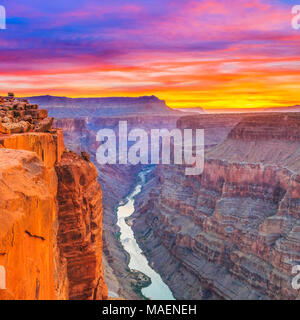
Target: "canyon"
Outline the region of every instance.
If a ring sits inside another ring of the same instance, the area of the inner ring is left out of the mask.
[[[292,268],[300,262],[299,201],[300,183],[299,174],[300,165],[299,143],[300,115],[296,113],[289,114],[267,114],[245,115],[232,129],[225,140],[214,146],[206,149],[204,171],[202,175],[191,178],[184,175],[183,169],[178,166],[158,166],[142,192],[137,199],[137,208],[131,221],[139,243],[155,270],[159,272],[174,294],[177,299],[299,299],[299,291],[292,289]],[[206,115],[195,117],[186,117],[179,120],[177,124],[179,128],[200,128],[206,121]]]
[[[80,112],[79,101],[69,107],[72,112],[68,118],[54,102],[50,114],[55,117],[54,126],[62,128],[66,150],[83,151],[90,153],[92,161],[96,167],[103,196],[103,269],[110,296],[128,299],[142,299],[141,295],[134,288],[141,275],[128,268],[129,258],[120,241],[116,209],[118,205],[132,190],[138,175],[143,169],[143,165],[98,165],[96,159],[96,151],[99,146],[95,136],[100,128],[117,129],[119,121],[127,121],[129,129],[142,128],[148,132],[154,128],[205,129],[205,166],[202,176],[186,177],[182,166],[170,165],[166,166],[158,165],[148,174],[141,193],[137,194],[135,212],[127,221],[134,231],[137,242],[147,258],[150,266],[159,274],[177,299],[299,299],[299,292],[292,288],[292,267],[300,263],[299,200],[299,151],[300,114],[293,112],[284,113],[202,114],[175,113],[158,109],[153,113],[134,112],[128,111],[124,116],[120,105],[112,112],[106,110],[93,115],[93,108]],[[70,221],[70,238],[62,236],[59,243],[64,254],[63,259],[57,260],[70,270],[77,269],[77,261],[73,257],[68,242],[75,237],[74,256],[78,248],[86,245],[89,249],[81,254],[88,257],[96,235],[93,228],[85,231]],[[98,295],[94,279],[86,279],[87,287],[82,282],[75,285],[70,275],[68,280],[73,286],[72,297],[85,298],[92,293]],[[77,199],[80,189],[62,184],[66,192],[75,192]],[[67,200],[57,198],[63,206],[62,212],[72,205]],[[73,162],[73,153],[67,152],[66,162]],[[89,269],[97,259],[87,258]],[[104,283],[102,271],[95,276]],[[65,230],[64,221],[61,221],[61,233]],[[89,198],[82,193],[82,202]],[[94,226],[93,218],[86,223]],[[164,102],[158,102],[158,106],[164,106]]]
[[[141,297],[133,292],[131,284],[136,282],[135,276],[128,268],[129,258],[127,254],[124,250],[118,238],[119,229],[116,225],[117,221],[116,207],[123,198],[129,194],[136,182],[137,174],[145,167],[141,165],[134,166],[130,165],[99,165],[96,160],[96,151],[99,145],[96,139],[97,131],[102,128],[109,128],[117,130],[120,121],[127,121],[129,130],[136,127],[142,128],[148,132],[153,128],[165,128],[172,129],[176,127],[176,122],[184,120],[186,118],[177,116],[171,117],[163,113],[159,116],[155,115],[142,115],[103,117],[89,117],[78,119],[56,119],[57,126],[63,128],[67,148],[74,149],[75,145],[79,143],[81,149],[90,152],[92,160],[95,164],[98,170],[99,180],[103,190],[104,228],[103,236],[104,248],[104,260],[105,276],[111,295],[124,297],[127,299],[140,299]],[[206,132],[206,147],[213,146],[224,140],[234,125],[238,123],[241,118],[240,115],[229,115],[225,118],[221,115],[207,115],[201,126]]]
[[[49,118],[46,110],[40,110],[37,105],[29,103],[26,99],[16,99],[12,97],[0,97],[0,104],[0,252],[0,265],[5,268],[6,278],[6,288],[0,290],[0,300],[30,300],[107,299],[107,289],[103,274],[102,251],[102,194],[97,179],[97,172],[95,166],[85,158],[65,149],[62,130],[53,127],[53,118]]]
[[[127,121],[129,130],[138,127],[145,129],[148,133],[153,128],[158,128],[163,127],[170,128],[176,126],[177,116],[172,116],[162,113],[159,117],[156,115],[137,115],[105,117],[89,117],[72,119],[68,118],[55,120],[55,125],[63,129],[67,149],[76,150],[83,150],[87,152],[91,155],[91,161],[96,165],[98,173],[98,180],[101,186],[103,193],[103,259],[105,279],[109,289],[109,295],[113,297],[120,297],[128,299],[142,299],[141,294],[132,289],[139,282],[140,274],[133,271],[128,268],[129,258],[118,238],[119,230],[117,223],[117,219],[116,208],[120,201],[129,194],[136,182],[136,177],[142,169],[142,165],[133,166],[131,165],[99,165],[96,160],[96,152],[100,144],[96,140],[96,136],[99,129],[104,128],[109,128],[118,131],[119,121]],[[51,115],[55,115],[54,111]]]
[[[117,218],[116,209],[120,201],[130,193],[136,182],[136,178],[143,166],[121,165],[99,165],[96,160],[96,152],[100,144],[96,139],[97,131],[103,128],[108,128],[117,131],[120,121],[126,121],[130,130],[137,127],[142,128],[148,132],[153,128],[175,128],[177,120],[182,113],[170,109],[165,102],[153,96],[136,98],[91,98],[73,99],[60,97],[43,96],[28,98],[31,103],[39,103],[43,108],[47,107],[50,116],[55,117],[54,126],[62,128],[64,135],[64,141],[67,150],[72,150],[78,153],[82,151],[88,152],[98,171],[98,182],[100,183],[103,195],[103,261],[105,277],[110,297],[132,299],[142,299],[141,294],[133,289],[139,281],[141,275],[128,268],[129,258],[118,238],[119,232],[117,225]]]

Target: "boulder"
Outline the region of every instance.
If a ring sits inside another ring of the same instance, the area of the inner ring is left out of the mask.
[[[36,125],[34,131],[37,132],[48,132],[52,129],[54,118],[50,117],[52,118],[46,118],[44,119]]]

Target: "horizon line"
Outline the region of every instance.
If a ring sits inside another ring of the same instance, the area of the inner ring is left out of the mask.
[[[161,101],[165,102],[166,106],[172,109],[199,109],[215,111],[219,111],[226,110],[224,111],[237,110],[255,110],[270,109],[274,108],[278,109],[283,108],[289,108],[296,107],[300,106],[300,102],[295,104],[288,105],[258,106],[257,107],[253,106],[250,107],[248,106],[237,107],[233,106],[227,107],[215,106],[173,106],[169,105],[167,99],[162,99],[158,96],[154,94],[146,95],[137,95],[131,96],[123,95],[101,96],[78,96],[58,95],[44,94],[32,95],[26,94],[18,97],[16,94],[15,96],[17,98],[27,98],[48,97],[52,97],[72,99],[106,99],[113,98],[129,98],[136,99],[145,97],[149,97],[149,98],[153,97],[158,99]],[[0,94],[0,96],[7,96],[7,92],[6,94]],[[209,100],[212,102],[215,100]],[[192,102],[193,100],[189,101]]]

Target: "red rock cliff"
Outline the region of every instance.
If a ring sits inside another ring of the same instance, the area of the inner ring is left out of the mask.
[[[96,181],[96,171],[91,163],[68,153],[64,154],[64,147],[62,130],[52,128],[53,119],[47,117],[47,110],[38,110],[38,106],[29,104],[26,100],[0,97],[0,254],[1,278],[0,299],[36,300],[41,299],[106,299],[106,287],[103,276],[102,265],[102,213],[101,190]],[[63,191],[67,193],[66,198],[70,197],[76,208],[63,206]],[[65,172],[74,173],[74,180],[70,182],[70,176]],[[84,238],[78,238],[79,232]],[[2,289],[4,280],[6,287]],[[75,229],[80,231],[76,234]]]
[[[59,210],[58,214],[59,222],[58,242],[63,254],[67,261],[67,270],[70,287],[70,299],[103,299],[107,298],[107,290],[104,280],[102,261],[102,246],[102,193],[99,185],[97,181],[97,172],[95,166],[90,162],[81,158],[72,152],[66,152],[56,167],[58,178],[58,200]]]
[[[0,265],[6,269],[6,290],[0,290],[0,299],[68,299],[68,283],[65,270],[64,262],[59,256],[59,250],[57,246],[57,213],[56,204],[57,182],[56,176],[50,173],[34,152],[14,150],[2,148],[0,153]]]

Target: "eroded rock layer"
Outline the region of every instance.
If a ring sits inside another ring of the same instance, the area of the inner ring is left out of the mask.
[[[91,299],[102,299],[107,298],[107,290],[104,280],[102,261],[102,195],[100,187],[97,181],[97,172],[94,165],[71,152],[66,152],[56,167],[58,178],[58,197],[59,213],[58,211],[59,225],[58,242],[61,249],[63,257],[67,259],[67,267],[68,277],[70,284],[70,299],[82,300]]]
[[[96,180],[97,174],[95,168],[89,161],[89,156],[83,152],[84,160],[71,153],[65,153],[62,130],[52,128],[53,120],[45,121],[46,110],[39,112],[37,106],[30,105],[26,100],[10,97],[0,98],[0,299],[36,300],[75,299],[103,299],[107,297],[106,286],[103,276],[102,257],[102,208],[101,189]],[[25,120],[33,124],[25,130],[10,131],[4,130],[12,125],[19,128]],[[64,198],[70,200],[73,206],[65,206]],[[29,111],[34,120],[26,116]]]
[[[192,299],[207,299],[211,298],[232,299],[299,299],[299,291],[292,288],[292,266],[300,264],[300,161],[298,132],[300,123],[300,114],[273,115],[264,115],[246,116],[230,133],[227,139],[217,146],[206,151],[204,173],[200,176],[189,177],[185,176],[183,167],[171,166],[158,167],[138,201],[138,209],[135,214],[133,227],[146,254],[174,292],[177,298]],[[195,128],[201,128],[201,116],[192,120]],[[183,122],[179,122],[180,126],[188,126]]]

